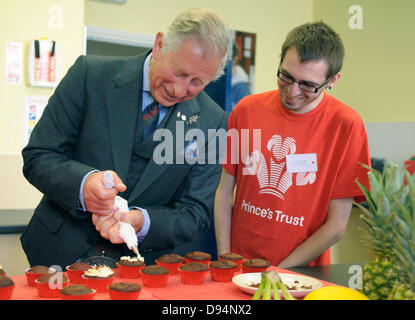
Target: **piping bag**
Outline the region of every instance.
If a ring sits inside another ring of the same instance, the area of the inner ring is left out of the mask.
[[[124,241],[129,249],[133,251],[137,256],[140,261],[144,262],[144,258],[140,254],[138,250],[138,242],[135,230],[130,223],[122,222],[118,222],[120,226],[119,229],[119,235]],[[123,212],[129,212],[128,204],[127,200],[126,200],[119,196],[116,196],[115,200],[114,209],[118,209],[118,211]],[[104,172],[103,181],[105,189],[111,189],[114,185],[113,177],[109,171]]]

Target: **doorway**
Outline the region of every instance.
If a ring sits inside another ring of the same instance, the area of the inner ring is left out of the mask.
[[[152,48],[155,38],[154,36],[150,35],[118,30],[111,29],[93,26],[85,26],[84,35],[84,55],[96,55],[119,56],[132,56],[140,54]]]

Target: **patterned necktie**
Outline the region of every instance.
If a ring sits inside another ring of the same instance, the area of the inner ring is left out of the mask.
[[[157,101],[154,100],[154,101],[145,108],[142,114],[143,132],[143,140],[145,139],[154,132],[157,127],[159,116],[159,109]]]

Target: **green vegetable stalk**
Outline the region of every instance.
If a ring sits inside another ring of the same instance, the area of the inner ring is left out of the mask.
[[[253,296],[251,300],[260,300],[262,295],[262,300],[271,300],[271,288],[273,291],[273,300],[280,300],[279,290],[281,290],[285,300],[296,300],[289,292],[285,285],[283,284],[279,275],[276,271],[266,271],[261,274],[261,282],[257,290]]]

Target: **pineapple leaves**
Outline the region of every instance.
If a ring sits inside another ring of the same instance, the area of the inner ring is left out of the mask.
[[[389,194],[393,194],[397,193],[402,186],[403,185],[404,177],[404,170],[403,170],[398,166],[394,164],[389,164],[391,165],[386,166],[384,173],[384,188],[386,193]]]
[[[384,217],[388,216],[391,212],[391,206],[389,201],[386,195],[382,192],[380,195],[379,201],[376,213],[376,215],[380,217]]]
[[[398,208],[400,210],[397,210],[398,214],[398,216],[404,220],[405,221],[410,221],[412,220],[412,216],[410,212],[402,202],[395,196],[393,196],[394,203]]]
[[[367,188],[363,186],[360,182],[356,180],[356,182],[359,186],[363,192],[367,200],[369,208],[371,211],[375,211],[377,210],[377,206],[376,203],[371,195],[371,194]]]
[[[408,186],[409,186],[410,192],[414,198],[415,196],[415,174],[413,175],[411,175],[406,169],[405,174],[406,178]]]

